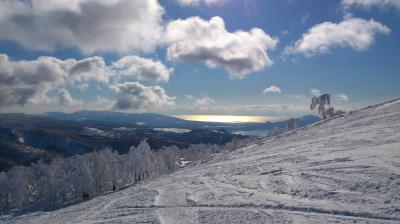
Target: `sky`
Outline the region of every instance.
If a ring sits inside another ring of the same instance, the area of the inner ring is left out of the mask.
[[[400,96],[400,54],[400,0],[334,0],[330,1],[306,0],[144,0],[0,0],[0,112],[40,113],[49,111],[106,110],[129,112],[154,112],[172,115],[252,115],[281,118],[308,114],[311,97],[326,93],[331,94],[333,107],[349,110]]]

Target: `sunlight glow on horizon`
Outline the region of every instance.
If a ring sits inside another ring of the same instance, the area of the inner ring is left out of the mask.
[[[171,116],[186,120],[193,121],[211,122],[228,123],[261,123],[269,121],[275,121],[281,119],[282,119],[282,117],[276,116],[250,116],[228,115],[173,115]]]

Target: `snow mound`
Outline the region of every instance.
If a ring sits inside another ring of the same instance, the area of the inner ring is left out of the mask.
[[[218,155],[210,162],[186,168],[171,175],[138,185],[79,204],[51,212],[37,212],[15,217],[0,217],[0,223],[233,223],[400,223],[400,99],[355,111],[344,116],[314,124],[276,137],[265,139],[259,143],[239,149],[229,154]]]

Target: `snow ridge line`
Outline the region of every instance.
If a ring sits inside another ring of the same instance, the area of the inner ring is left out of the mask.
[[[346,112],[346,114],[345,115],[337,116],[327,119],[321,119],[321,120],[305,126],[303,127],[298,128],[294,131],[304,130],[307,130],[312,127],[317,127],[321,125],[336,119],[349,116],[350,115],[355,114],[369,110],[378,108],[386,105],[387,104],[393,103],[397,101],[400,103],[400,97],[398,97],[384,102],[373,105],[367,106],[361,108]],[[289,132],[286,133],[292,133],[293,131]]]
[[[258,205],[252,204],[235,204],[231,205],[221,204],[197,204],[192,206],[179,205],[165,206],[159,205],[137,206],[122,206],[117,208],[144,209],[155,209],[186,208],[230,208],[235,209],[239,208],[256,209],[270,209],[287,211],[292,212],[315,213],[320,214],[333,215],[354,218],[359,218],[380,220],[391,221],[400,221],[400,218],[388,216],[384,216],[370,213],[366,212],[356,212],[340,210],[332,210],[320,208],[307,207],[291,206],[280,204],[275,205],[271,204],[262,204]]]

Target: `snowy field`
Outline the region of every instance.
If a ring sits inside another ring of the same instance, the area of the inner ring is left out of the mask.
[[[210,162],[187,167],[176,173],[96,198],[89,201],[51,212],[35,212],[16,217],[1,217],[0,223],[160,223],[164,224],[187,223],[341,223],[400,223],[400,99],[388,103],[359,110],[342,117],[315,124],[281,136],[263,140],[258,144],[246,147],[225,155],[218,155]]]

